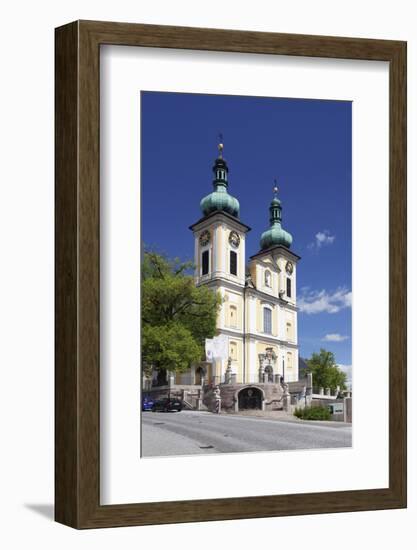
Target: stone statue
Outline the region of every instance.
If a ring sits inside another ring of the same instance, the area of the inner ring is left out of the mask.
[[[283,410],[290,414],[291,410],[291,396],[289,392],[289,388],[288,384],[284,382],[282,385],[283,391],[283,398],[282,396],[283,402]]]
[[[231,367],[232,359],[233,358],[229,357],[227,363],[227,367],[225,373],[225,383],[227,384],[231,384],[232,380],[232,369]]]
[[[216,385],[213,390],[213,413],[215,413],[219,414],[221,411],[221,397],[220,388]]]

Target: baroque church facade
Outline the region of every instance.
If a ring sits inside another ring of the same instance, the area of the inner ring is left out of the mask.
[[[214,163],[213,191],[202,199],[200,205],[202,217],[190,227],[194,235],[195,285],[206,285],[221,294],[222,301],[217,320],[217,330],[226,344],[228,357],[199,365],[193,365],[188,372],[176,375],[175,384],[221,384],[232,379],[235,384],[271,383],[296,382],[299,377],[298,367],[299,363],[297,331],[297,264],[300,259],[291,249],[292,237],[282,226],[282,205],[277,196],[278,189],[274,187],[274,196],[269,207],[269,228],[260,236],[260,250],[246,261],[246,235],[251,228],[240,219],[240,208],[238,200],[229,193],[228,166],[223,156],[223,145],[219,143],[219,153]]]

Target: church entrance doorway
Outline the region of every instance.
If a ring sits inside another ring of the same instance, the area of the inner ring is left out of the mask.
[[[198,385],[202,385],[202,382],[205,380],[206,376],[206,370],[202,367],[198,367],[195,372],[195,384]]]
[[[262,391],[258,388],[252,387],[248,387],[241,390],[238,395],[238,400],[239,410],[257,409],[262,410]]]
[[[267,365],[265,368],[265,373],[266,381],[270,383],[274,382],[273,381],[273,369],[271,365]]]

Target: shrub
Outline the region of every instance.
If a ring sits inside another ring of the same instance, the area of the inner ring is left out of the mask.
[[[329,408],[324,406],[319,406],[315,407],[295,408],[294,415],[299,418],[305,420],[330,420],[331,414]]]

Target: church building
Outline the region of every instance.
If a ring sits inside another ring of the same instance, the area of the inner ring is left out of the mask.
[[[277,195],[279,190],[274,187],[274,196],[269,207],[269,227],[261,234],[259,251],[246,260],[246,236],[250,229],[240,218],[240,202],[229,193],[228,166],[223,156],[223,143],[218,145],[219,153],[214,163],[213,191],[200,201],[202,217],[190,227],[194,235],[195,285],[206,285],[221,294],[222,302],[217,321],[217,329],[228,349],[228,358],[198,365],[192,366],[189,372],[177,375],[175,384],[202,384],[202,379],[209,384],[223,384],[226,377],[232,377],[234,383],[239,384],[294,382],[298,380],[297,301],[296,289],[297,265],[300,257],[291,251],[292,237],[282,226],[282,205]],[[251,212],[251,216],[264,216],[267,227],[267,207],[265,213]]]

